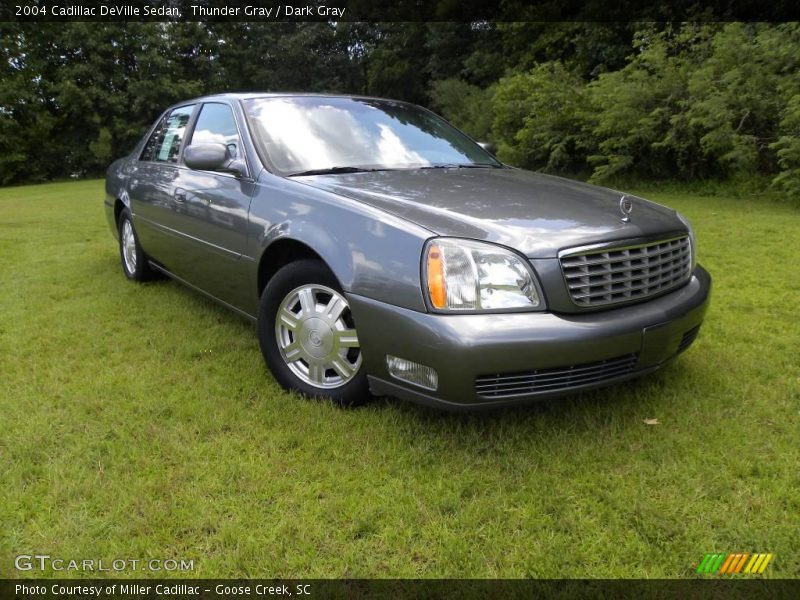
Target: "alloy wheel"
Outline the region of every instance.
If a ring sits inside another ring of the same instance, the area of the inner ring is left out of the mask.
[[[126,218],[123,222],[121,230],[121,240],[123,253],[123,257],[127,271],[132,275],[136,273],[137,262],[136,247],[136,242],[132,226],[130,220]]]
[[[328,389],[341,387],[354,378],[362,365],[362,354],[348,303],[342,294],[326,286],[310,284],[301,286],[289,292],[279,306],[275,320],[275,332],[281,356],[288,367],[300,380],[314,387]]]

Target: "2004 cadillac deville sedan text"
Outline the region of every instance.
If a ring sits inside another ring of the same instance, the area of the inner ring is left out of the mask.
[[[687,348],[697,335],[709,301],[710,276],[695,260],[695,239],[689,223],[672,209],[610,190],[505,166],[472,140],[427,110],[398,101],[325,95],[227,94],[186,101],[167,110],[130,155],[113,163],[108,172],[105,203],[109,223],[119,242],[122,266],[128,279],[143,281],[156,271],[168,274],[256,321],[262,354],[278,382],[288,389],[350,405],[366,401],[373,392],[451,408],[512,404],[617,382],[653,371]]]

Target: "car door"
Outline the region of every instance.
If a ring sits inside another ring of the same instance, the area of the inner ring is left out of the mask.
[[[137,160],[129,181],[128,189],[135,225],[141,246],[146,254],[171,270],[177,265],[176,253],[180,251],[180,246],[174,205],[180,174],[179,159],[186,130],[197,106],[193,104],[172,109],[164,115],[154,129]]]
[[[181,166],[173,207],[176,214],[176,227],[184,237],[187,249],[178,257],[180,275],[196,286],[222,300],[238,307],[242,304],[241,298],[249,296],[244,289],[247,280],[244,254],[246,249],[248,214],[255,187],[242,146],[238,125],[231,107],[222,102],[207,102],[202,105],[185,146],[213,142],[225,144],[232,158],[244,158],[245,173],[194,170],[185,166]]]

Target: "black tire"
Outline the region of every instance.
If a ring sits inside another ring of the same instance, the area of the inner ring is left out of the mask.
[[[353,345],[355,326],[346,299],[336,278],[325,264],[318,260],[299,260],[283,267],[272,277],[261,296],[257,328],[260,347],[266,363],[280,385],[286,389],[314,399],[329,399],[342,407],[353,407],[368,402],[371,397],[360,347],[344,347]],[[315,300],[314,306],[318,308],[327,302],[325,310],[343,300],[345,305],[338,320],[322,321],[329,313],[303,313],[298,290],[308,291]],[[277,323],[278,311],[291,304],[293,298],[297,298],[297,328],[292,330],[283,323]],[[297,342],[302,357],[288,362],[278,338],[288,341]],[[322,365],[332,355],[334,363],[326,369],[322,366],[313,367],[306,357],[312,358],[305,348],[327,355],[318,359]],[[336,292],[336,303],[333,294],[327,294],[324,288]],[[350,369],[347,380],[341,373]],[[312,322],[319,325],[319,330],[313,329]],[[322,373],[321,377],[314,378],[311,373],[318,374]],[[313,385],[312,380],[318,381],[320,385]]]
[[[118,224],[119,251],[121,266],[126,277],[130,280],[140,282],[148,281],[154,278],[154,274],[149,264],[148,259],[142,249],[138,239],[129,210],[125,207],[120,214]],[[126,244],[127,236],[125,232],[128,225],[130,228],[130,234],[132,237],[132,244]],[[126,257],[126,245],[130,254]]]

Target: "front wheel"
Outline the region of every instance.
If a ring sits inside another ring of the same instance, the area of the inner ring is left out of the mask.
[[[342,406],[353,406],[365,403],[370,397],[358,336],[350,307],[335,278],[325,264],[316,260],[302,260],[285,266],[276,273],[265,288],[260,302],[258,325],[260,347],[266,362],[278,382],[285,388],[312,398],[329,398]]]

